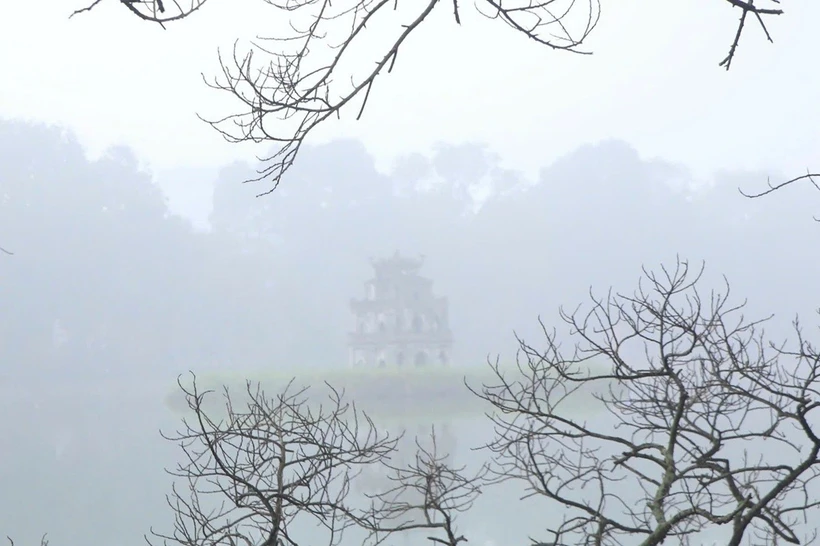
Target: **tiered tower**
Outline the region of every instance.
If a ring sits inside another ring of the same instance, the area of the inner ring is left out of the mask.
[[[351,366],[362,367],[449,365],[451,357],[452,335],[449,327],[447,298],[435,297],[432,291],[432,281],[418,275],[424,259],[402,258],[397,251],[392,258],[371,261],[376,276],[365,283],[365,298],[351,300],[351,309],[355,317],[355,331],[349,335],[349,362]]]

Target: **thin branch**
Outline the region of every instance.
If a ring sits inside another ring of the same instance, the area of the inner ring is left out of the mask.
[[[376,527],[368,508],[355,509],[349,503],[350,484],[364,467],[378,463],[392,453],[398,440],[378,432],[370,419],[343,400],[343,394],[328,385],[328,395],[324,403],[308,396],[308,389],[294,389],[292,383],[273,396],[267,396],[260,385],[248,382],[244,393],[237,398],[224,388],[222,408],[211,403],[212,392],[200,390],[192,373],[191,386],[179,385],[186,397],[191,415],[176,434],[163,437],[178,444],[184,455],[184,462],[168,472],[184,482],[184,493],[174,485],[168,503],[175,516],[174,532],[165,534],[152,531],[154,537],[187,546],[197,544],[296,545],[297,521],[311,520],[326,532],[328,546],[338,546],[345,531],[354,525],[370,529]]]
[[[749,14],[754,15],[769,42],[773,44],[773,40],[766,26],[763,16],[775,16],[783,14],[783,9],[761,8],[754,4],[754,0],[726,0],[731,6],[741,9],[741,13],[733,41],[727,55],[718,65],[724,67],[728,72],[736,54],[740,39],[745,27],[746,19]],[[769,0],[775,4],[779,4],[779,0]]]
[[[742,316],[743,304],[730,304],[728,282],[723,292],[699,290],[703,271],[679,260],[672,269],[663,267],[658,273],[646,270],[634,294],[593,295],[587,311],[560,312],[576,343],[568,352],[562,349],[555,332],[542,324],[545,348],[539,349],[520,339],[518,378],[509,378],[495,364],[496,382],[472,391],[495,408],[490,416],[497,437],[484,447],[494,456],[492,472],[497,481],[512,479],[525,483],[531,495],[546,497],[566,511],[564,523],[552,531],[557,541],[600,545],[630,542],[658,546],[668,539],[687,545],[689,537],[710,527],[724,526],[732,530],[726,545],[737,546],[752,534],[764,543],[801,543],[796,515],[816,511],[820,503],[810,492],[820,477],[820,436],[807,415],[820,407],[820,355],[805,339],[796,321],[797,344],[789,350],[764,339],[761,320],[751,321]],[[593,421],[585,421],[563,407],[569,399],[600,409]]]
[[[782,188],[801,181],[807,180],[820,192],[820,185],[815,179],[815,177],[820,177],[820,174],[807,171],[807,174],[799,176],[778,184],[772,186],[770,178],[767,178],[767,183],[768,189],[758,193],[746,193],[738,186],[738,190],[744,197],[751,198],[758,198],[769,194]]]
[[[207,0],[187,0],[186,3],[179,0],[147,0],[116,0],[135,16],[142,20],[159,24],[164,28],[164,23],[176,21],[189,17],[203,6]],[[99,5],[102,0],[93,0],[93,2],[85,7],[74,10],[69,16],[69,20],[76,15],[89,12]]]

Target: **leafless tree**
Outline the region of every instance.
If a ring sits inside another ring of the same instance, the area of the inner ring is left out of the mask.
[[[234,545],[296,546],[300,544],[318,545],[315,534],[309,538],[301,535],[310,521],[325,533],[320,542],[333,546],[338,544],[347,529],[360,524],[374,527],[373,521],[367,521],[367,506],[358,511],[350,506],[350,483],[362,466],[378,463],[394,450],[397,440],[378,432],[371,421],[342,399],[342,394],[329,387],[328,404],[318,404],[306,397],[305,390],[293,390],[292,384],[273,397],[268,397],[260,386],[247,383],[245,407],[236,407],[227,389],[223,392],[224,410],[220,418],[205,402],[211,392],[198,390],[195,377],[190,387],[179,384],[186,396],[192,416],[183,420],[182,431],[165,438],[178,443],[186,457],[170,474],[186,482],[181,490],[175,485],[168,501],[175,518],[174,532],[167,534],[152,532],[158,538],[187,546]]]
[[[434,428],[425,443],[416,438],[413,461],[405,465],[395,464],[385,460],[381,463],[391,485],[384,490],[367,495],[376,502],[372,504],[377,526],[370,537],[377,543],[396,532],[428,531],[427,540],[443,546],[457,546],[468,539],[456,528],[456,516],[469,510],[482,492],[482,486],[487,483],[488,466],[482,465],[474,471],[468,472],[466,466],[454,466],[448,453],[440,452]]]
[[[814,528],[799,526],[816,519],[820,495],[815,479],[818,474],[820,442],[814,410],[819,406],[820,353],[805,337],[796,320],[794,347],[765,340],[761,321],[748,321],[742,314],[743,305],[730,304],[727,290],[704,295],[698,287],[704,268],[694,270],[679,260],[675,268],[645,273],[634,295],[608,294],[606,298],[591,297],[591,307],[559,314],[577,341],[571,350],[562,350],[555,331],[543,327],[545,346],[539,350],[521,339],[518,372],[511,378],[496,366],[497,383],[473,391],[494,406],[495,440],[486,446],[492,453],[495,478],[521,480],[531,495],[548,499],[564,517],[561,524],[549,529],[558,544],[625,545],[689,544],[703,531],[725,533],[722,545],[800,543]],[[583,420],[564,407],[581,389],[593,392],[601,407],[600,417]]]
[[[344,111],[356,111],[356,120],[361,117],[378,77],[393,70],[399,50],[436,10],[451,9],[454,24],[461,25],[460,1],[421,0],[414,2],[398,2],[394,0],[352,0],[346,3],[327,0],[263,0],[272,8],[271,21],[288,21],[290,33],[282,36],[260,37],[245,48],[235,44],[230,58],[220,54],[221,76],[205,83],[236,98],[237,110],[227,117],[205,120],[231,142],[267,142],[276,145],[274,153],[260,159],[264,165],[252,181],[268,180],[272,186],[261,194],[272,192],[293,163],[305,139],[320,124]],[[479,12],[493,20],[498,20],[535,43],[557,50],[588,54],[583,44],[599,22],[601,0],[476,0],[475,5]],[[740,10],[740,19],[728,53],[719,64],[729,70],[748,19],[753,18],[771,42],[764,18],[782,14],[778,0],[768,0],[765,7],[751,0],[724,0],[726,4]],[[174,13],[165,14],[171,3],[167,0],[119,0],[141,19],[162,22],[183,18],[199,9],[205,0],[189,0],[183,7],[173,1]],[[95,0],[92,5],[78,11],[88,11],[101,1]]]

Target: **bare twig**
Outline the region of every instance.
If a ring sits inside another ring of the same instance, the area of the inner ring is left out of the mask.
[[[775,185],[772,184],[770,179],[767,178],[767,189],[757,193],[747,193],[738,187],[738,191],[745,197],[752,199],[759,198],[767,195],[798,182],[805,181],[809,181],[816,190],[820,191],[820,184],[815,178],[820,176],[820,174],[814,173],[807,170],[807,174],[799,176]],[[813,220],[820,222],[820,217],[815,216]]]
[[[731,6],[741,9],[741,14],[733,41],[727,55],[719,64],[719,66],[725,67],[727,71],[731,68],[731,64],[735,56],[739,44],[740,38],[743,33],[747,16],[751,14],[755,17],[769,42],[774,43],[764,21],[763,16],[783,15],[783,10],[778,8],[761,8],[754,4],[754,0],[726,0]],[[769,0],[772,4],[779,5],[779,0]]]
[[[767,179],[767,189],[758,193],[746,193],[740,188],[737,189],[742,195],[748,198],[758,198],[769,194],[782,188],[801,181],[807,180],[820,192],[820,186],[814,177],[820,177],[820,174],[808,172],[807,174],[799,176],[773,186],[770,179]]]
[[[345,530],[354,525],[373,527],[367,509],[355,510],[349,504],[350,483],[363,466],[378,463],[395,449],[397,439],[378,433],[370,420],[343,401],[341,393],[329,387],[328,405],[311,404],[304,395],[306,389],[296,391],[290,385],[273,397],[267,397],[259,385],[246,384],[245,407],[237,407],[227,389],[223,392],[224,406],[221,417],[204,405],[210,393],[198,391],[195,377],[190,388],[180,385],[187,398],[192,420],[183,420],[183,430],[165,439],[179,443],[186,460],[170,473],[186,482],[183,491],[174,487],[168,502],[175,515],[175,531],[170,534],[153,533],[156,537],[183,545],[230,544],[296,545],[297,520],[311,520],[326,531],[328,546],[338,545]]]
[[[200,9],[207,0],[188,0],[184,1],[176,0],[116,0],[125,7],[135,16],[145,21],[157,23],[164,27],[164,23],[176,21],[186,18]],[[91,4],[73,11],[69,16],[69,19],[79,14],[89,12],[100,4],[103,0],[94,0]]]
[[[576,0],[524,0],[511,2],[503,0],[485,0],[476,6],[486,4],[490,9],[489,13],[478,8],[480,12],[489,18],[502,20],[511,28],[538,44],[557,50],[563,50],[588,55],[592,52],[579,49],[598,24],[600,17],[600,0],[587,0],[583,3]],[[579,21],[572,25],[568,22],[574,17],[578,17]],[[558,28],[557,34],[552,32],[552,28]],[[582,4],[586,4],[582,9],[578,6]],[[581,30],[573,30],[578,26]]]
[[[49,545],[49,541],[47,539],[47,534],[44,534],[41,538],[40,546],[47,546]],[[10,546],[15,546],[15,543],[12,538],[7,535],[6,537],[10,544]]]
[[[457,546],[468,539],[456,529],[456,519],[459,514],[468,511],[481,493],[489,470],[487,465],[481,465],[475,472],[467,473],[466,467],[453,467],[448,453],[441,451],[434,428],[425,443],[416,437],[414,461],[406,465],[400,465],[386,461],[382,463],[384,473],[391,484],[386,490],[368,495],[374,502],[377,525],[373,528],[371,538],[377,543],[394,533],[423,530],[437,532],[426,539],[441,546]]]
[[[741,313],[742,305],[730,304],[727,291],[704,296],[697,287],[703,271],[692,271],[684,261],[657,274],[647,271],[635,295],[593,296],[588,312],[561,313],[579,343],[570,354],[563,353],[555,334],[542,325],[546,342],[542,351],[521,340],[520,379],[510,380],[495,366],[498,382],[474,392],[495,407],[496,439],[486,446],[495,457],[493,471],[497,479],[523,480],[533,495],[543,496],[560,506],[566,514],[561,527],[552,530],[557,542],[603,545],[630,542],[658,546],[668,538],[684,545],[698,531],[719,526],[731,530],[726,545],[737,546],[752,535],[763,544],[801,543],[798,522],[820,505],[810,488],[820,473],[820,441],[809,414],[820,406],[820,356],[795,324],[797,347],[791,350],[764,340],[761,321],[747,321]],[[593,393],[607,414],[588,424],[563,409],[563,402],[581,390]]]
[[[399,50],[440,4],[440,0],[429,0],[401,5],[391,0],[357,0],[351,3],[337,4],[327,0],[267,0],[268,4],[292,22],[289,36],[259,37],[241,54],[236,43],[230,57],[220,53],[221,74],[213,80],[206,79],[206,84],[234,96],[239,106],[238,112],[224,117],[203,119],[230,142],[269,142],[277,146],[273,153],[259,158],[264,166],[250,182],[269,181],[272,186],[258,195],[270,193],[278,186],[284,173],[292,166],[306,138],[320,124],[333,117],[340,117],[349,106],[358,120],[362,117],[377,79],[394,68]],[[489,17],[503,20],[507,25],[538,43],[559,50],[580,52],[579,47],[597,24],[599,14],[598,0],[587,0],[588,10],[573,0],[527,1],[513,6],[492,0],[481,0],[491,11]],[[371,27],[392,33],[381,46],[363,45],[372,36]],[[461,24],[458,1],[454,0],[452,6],[456,23]]]
[[[289,21],[291,35],[256,38],[241,54],[237,43],[228,59],[220,53],[221,75],[205,84],[234,96],[237,107],[231,115],[208,119],[202,118],[230,142],[272,143],[276,148],[271,154],[259,158],[263,166],[249,182],[269,181],[270,187],[258,195],[273,192],[296,159],[303,143],[317,126],[349,109],[360,120],[369,100],[376,80],[393,69],[400,49],[438,6],[450,3],[435,0],[401,3],[391,0],[356,0],[337,4],[330,0],[263,0],[275,11],[271,18]],[[583,45],[601,20],[600,0],[478,0],[475,4],[478,11],[490,19],[503,21],[505,25],[534,42],[552,49],[589,55]],[[118,0],[140,19],[162,23],[187,17],[200,8],[206,0],[188,0],[183,6],[175,0],[164,5],[158,0]],[[782,14],[782,9],[758,7],[753,0],[724,0],[741,11],[741,17],[729,53],[720,64],[728,70],[735,56],[748,14],[756,18],[768,40],[772,40],[763,18]],[[452,15],[457,25],[462,23],[459,1],[452,0]],[[363,44],[373,36],[387,36],[381,44]],[[89,11],[102,0],[94,0],[88,7],[78,10],[74,14]],[[775,5],[779,0],[767,0]]]

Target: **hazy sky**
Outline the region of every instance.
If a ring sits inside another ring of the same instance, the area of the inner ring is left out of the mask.
[[[583,143],[619,137],[633,144],[643,156],[683,162],[699,173],[722,169],[762,167],[791,173],[812,166],[820,169],[820,153],[816,147],[820,110],[815,104],[820,75],[813,67],[814,52],[820,51],[820,37],[812,24],[820,19],[820,2],[784,3],[787,13],[769,25],[775,44],[768,44],[758,26],[752,24],[744,36],[737,59],[729,74],[717,66],[731,42],[739,12],[716,0],[694,0],[684,4],[643,0],[604,2],[602,21],[589,44],[596,54],[586,57],[539,48],[498,22],[477,16],[471,2],[463,2],[463,26],[454,26],[450,8],[443,7],[401,50],[395,72],[378,82],[363,122],[348,118],[325,126],[312,143],[340,136],[359,136],[384,169],[397,154],[428,150],[436,142],[485,142],[511,167],[530,172]],[[214,74],[217,48],[232,45],[233,39],[272,31],[274,10],[260,0],[213,0],[196,16],[165,30],[133,18],[113,0],[104,0],[96,10],[68,21],[70,10],[84,6],[84,0],[40,0],[36,2],[14,2],[0,22],[0,115],[61,123],[73,128],[93,154],[112,144],[129,144],[156,169],[180,165],[214,166],[255,150],[229,145],[194,115],[223,113],[227,98],[203,85],[200,73]]]

